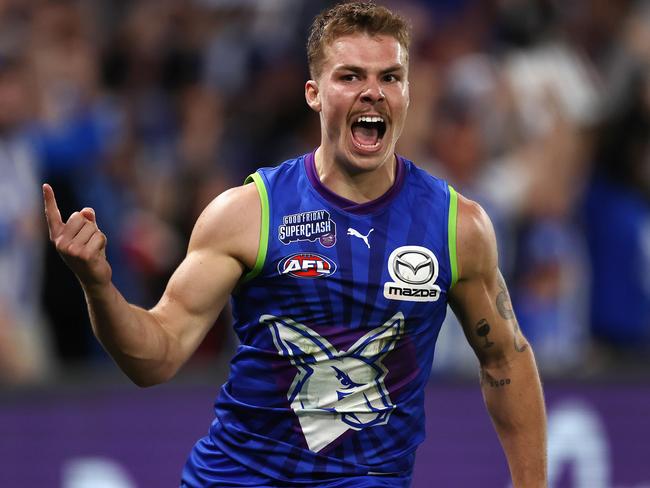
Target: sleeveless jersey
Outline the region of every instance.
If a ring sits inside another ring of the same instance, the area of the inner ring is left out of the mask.
[[[234,327],[241,343],[232,359],[230,376],[215,402],[216,418],[210,429],[210,438],[226,455],[253,470],[276,480],[313,484],[339,478],[359,476],[409,476],[412,470],[416,447],[424,438],[423,390],[431,368],[435,343],[447,309],[447,292],[456,279],[456,193],[446,183],[425,173],[409,161],[397,156],[396,178],[392,188],[379,199],[358,205],[329,191],[318,179],[313,153],[258,171],[247,179],[257,185],[262,205],[262,227],[257,262],[233,294]]]

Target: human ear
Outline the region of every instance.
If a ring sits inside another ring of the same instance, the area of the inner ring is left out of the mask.
[[[316,112],[321,112],[321,105],[320,94],[317,82],[313,80],[307,80],[305,87],[305,95],[306,101],[310,108]]]

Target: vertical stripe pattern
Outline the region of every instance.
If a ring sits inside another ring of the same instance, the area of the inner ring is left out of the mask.
[[[260,244],[255,267],[245,277],[233,298],[234,327],[241,343],[231,363],[231,374],[215,402],[215,418],[210,431],[210,440],[231,459],[276,481],[306,483],[374,473],[410,475],[416,447],[424,438],[423,388],[428,378],[437,335],[446,312],[447,291],[457,279],[456,236],[457,193],[444,182],[430,176],[408,161],[398,157],[395,185],[383,199],[359,205],[329,199],[328,192],[313,181],[313,154],[287,161],[278,167],[262,169],[249,177],[259,191],[262,213]]]

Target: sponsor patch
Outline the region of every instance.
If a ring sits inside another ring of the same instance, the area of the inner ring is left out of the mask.
[[[384,297],[393,300],[425,302],[439,300],[441,288],[434,284],[438,274],[438,262],[433,252],[426,248],[419,246],[402,246],[392,252],[388,260],[388,270],[392,280],[384,284]]]
[[[280,275],[287,275],[298,278],[318,278],[330,276],[336,271],[337,267],[335,262],[327,257],[319,254],[311,253],[296,253],[282,259],[278,264],[278,271]]]
[[[332,247],[336,242],[336,225],[326,210],[316,210],[283,216],[283,222],[278,228],[278,239],[285,245],[298,241],[308,241],[313,242],[318,240],[320,244],[327,248]]]

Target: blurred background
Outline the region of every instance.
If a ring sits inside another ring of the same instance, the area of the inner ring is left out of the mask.
[[[321,0],[0,0],[0,486],[123,487],[175,486],[190,445],[208,430],[212,400],[228,372],[227,362],[236,344],[226,311],[181,375],[167,385],[140,391],[125,379],[93,338],[80,288],[47,240],[40,185],[44,180],[53,185],[63,216],[92,205],[107,239],[115,283],[129,301],[148,308],[157,301],[173,268],[181,261],[195,219],[210,200],[255,170],[313,150],[320,141],[318,118],[305,105],[303,88],[308,76],[304,44],[311,18],[333,2]],[[404,0],[385,3],[412,20],[414,35],[410,63],[411,109],[398,151],[485,207],[497,230],[501,266],[523,331],[533,344],[548,395],[551,486],[650,488],[650,467],[641,453],[650,443],[650,0]],[[506,465],[479,396],[476,361],[450,313],[438,343],[428,398],[428,440],[419,452],[414,486],[508,486]]]

